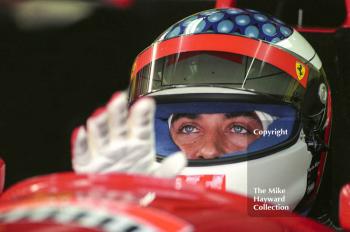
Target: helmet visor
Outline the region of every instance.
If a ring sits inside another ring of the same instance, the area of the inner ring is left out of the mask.
[[[172,49],[164,45],[167,41],[154,45],[144,52],[140,54],[136,60],[131,81],[130,92],[131,101],[142,95],[162,90],[182,86],[214,86],[232,88],[237,88],[272,95],[277,97],[284,101],[291,102],[298,102],[303,96],[305,90],[308,72],[308,67],[292,55],[274,46],[253,40],[249,40],[246,44],[242,43],[248,38],[241,38],[237,36],[227,36],[231,43],[238,38],[243,48],[236,44],[236,48],[229,47],[224,49],[212,51],[208,49],[221,49],[215,45],[205,46],[192,46],[200,36],[210,36],[208,35],[198,35],[193,38],[182,38],[180,42]],[[192,50],[188,49],[184,44],[189,43]],[[158,50],[166,50],[167,52],[163,54]],[[251,47],[251,49],[244,48],[244,46]],[[217,43],[218,38],[213,41]],[[152,53],[149,57],[147,53]],[[215,36],[218,37],[225,35]]]

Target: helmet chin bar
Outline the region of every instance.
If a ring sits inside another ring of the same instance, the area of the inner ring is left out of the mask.
[[[233,163],[220,164],[209,166],[188,166],[182,171],[181,175],[189,176],[194,178],[203,175],[225,175],[225,181],[226,191],[238,193],[252,197],[257,195],[254,191],[254,187],[259,187],[265,189],[277,187],[286,191],[286,198],[284,204],[289,206],[289,210],[294,210],[298,203],[306,197],[307,199],[308,179],[308,174],[313,158],[308,150],[302,133],[298,138],[296,143],[288,148],[258,159],[251,160]]]

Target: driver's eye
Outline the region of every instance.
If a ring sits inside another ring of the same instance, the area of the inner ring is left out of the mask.
[[[249,132],[245,127],[238,125],[234,125],[231,127],[231,131],[232,133],[243,134],[249,134]]]
[[[198,128],[194,127],[196,126],[188,125],[186,125],[180,128],[180,132],[186,134],[197,133],[199,132]]]

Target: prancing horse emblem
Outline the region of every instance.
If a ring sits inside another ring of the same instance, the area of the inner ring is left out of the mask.
[[[299,81],[303,79],[305,75],[305,66],[301,63],[300,62],[296,62],[296,73]]]

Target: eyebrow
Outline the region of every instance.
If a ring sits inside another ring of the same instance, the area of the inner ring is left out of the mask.
[[[233,113],[225,113],[225,117],[228,119],[236,117],[243,116],[249,117],[258,121],[260,121],[259,117],[254,113],[256,112],[237,112]],[[204,113],[198,114],[180,113],[176,114],[173,114],[173,116],[171,120],[171,123],[173,123],[179,119],[182,118],[196,119],[200,117],[201,114],[205,114]]]
[[[237,112],[233,113],[225,113],[225,117],[228,118],[232,118],[242,116],[249,117],[258,121],[260,121],[260,119],[256,114],[255,112]]]
[[[177,120],[181,118],[183,118],[196,119],[200,117],[199,115],[201,114],[193,114],[183,113],[179,113],[177,114],[173,114],[173,116],[171,120],[171,123],[173,123]]]

